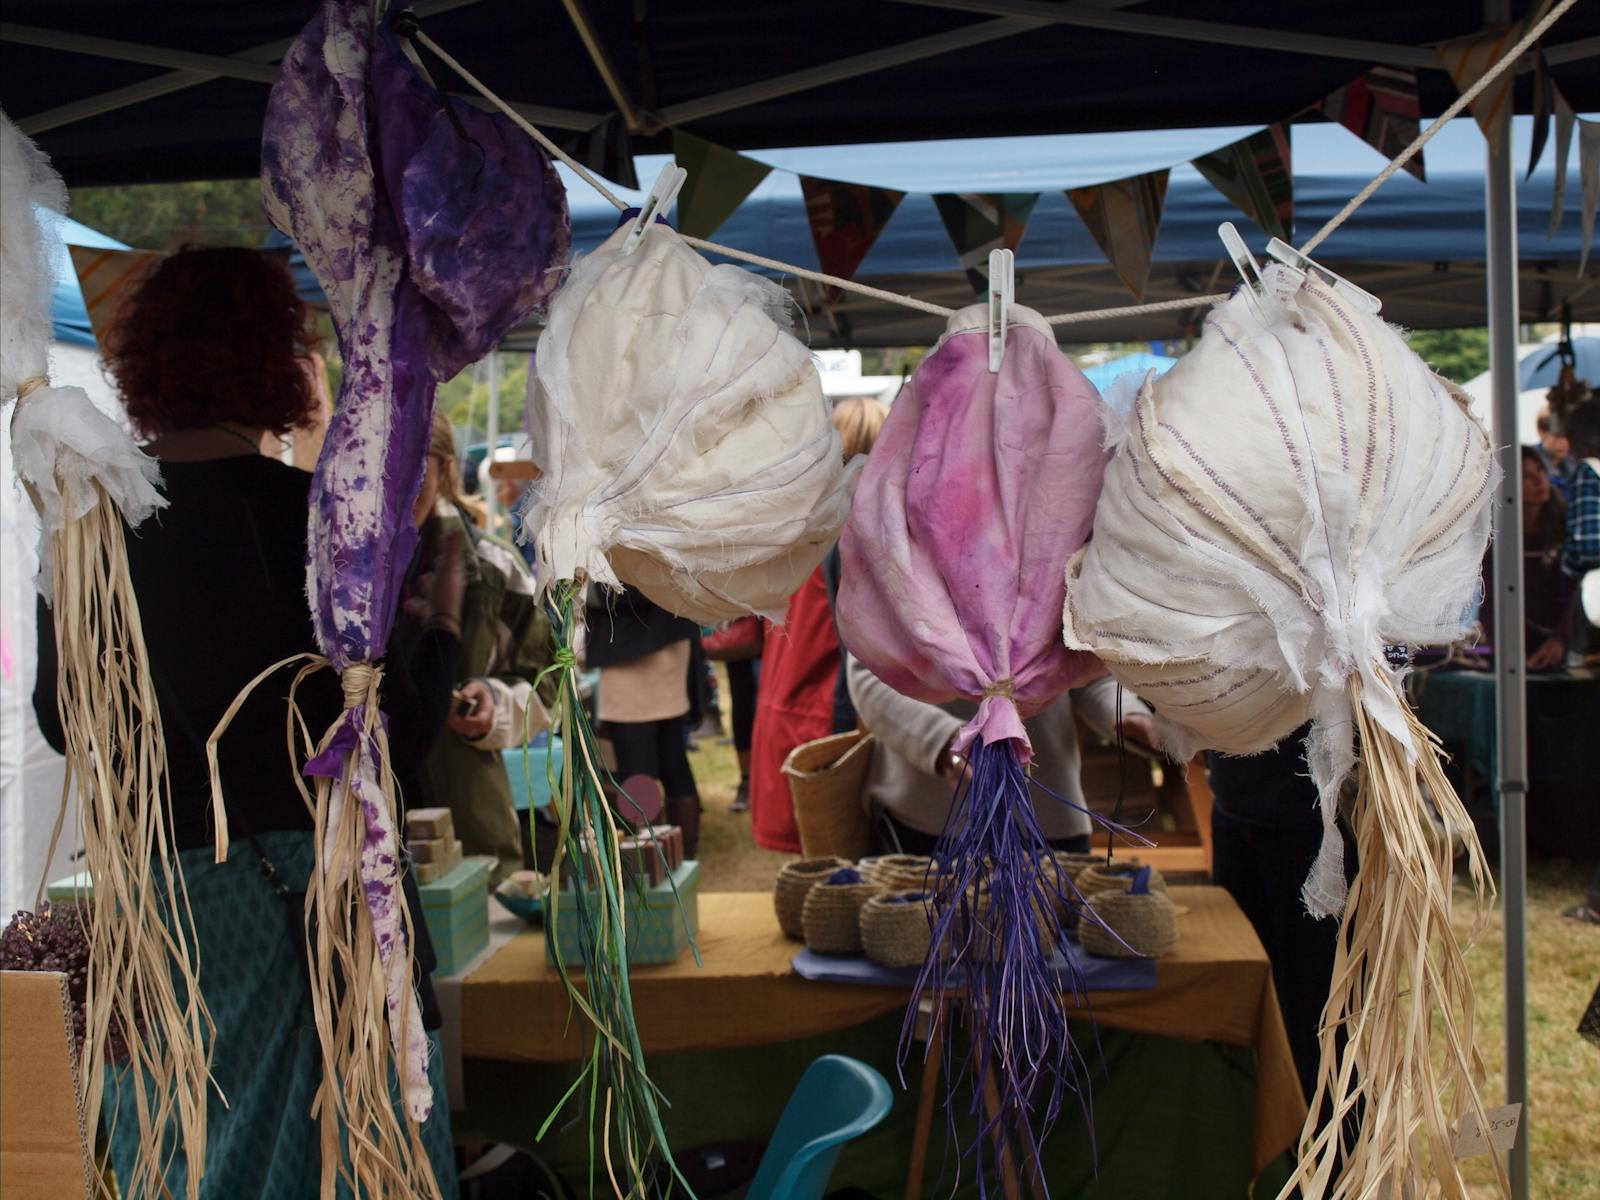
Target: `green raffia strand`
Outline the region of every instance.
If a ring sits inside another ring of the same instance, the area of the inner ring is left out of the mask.
[[[553,589],[550,614],[558,645],[553,662],[536,680],[535,692],[546,676],[555,675],[558,689],[552,712],[552,731],[559,729],[563,752],[559,776],[547,755],[547,772],[558,822],[557,845],[551,869],[545,919],[554,963],[569,1000],[569,1027],[574,1012],[582,1012],[596,1033],[579,1075],[538,1130],[541,1139],[573,1097],[586,1089],[589,1149],[589,1195],[596,1195],[596,1160],[605,1160],[607,1177],[621,1198],[646,1200],[652,1185],[644,1170],[657,1154],[670,1167],[669,1193],[680,1188],[692,1200],[692,1190],[672,1159],[659,1109],[666,1102],[648,1076],[634,1015],[623,923],[626,895],[618,832],[605,796],[609,776],[600,757],[597,738],[586,717],[579,694],[575,645],[581,584],[564,581]],[[570,875],[581,934],[583,986],[580,990],[551,932],[559,919],[561,865],[570,854],[576,866]],[[532,777],[525,738],[524,771]]]

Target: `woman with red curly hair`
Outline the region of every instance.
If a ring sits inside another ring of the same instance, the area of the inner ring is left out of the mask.
[[[247,249],[189,249],[163,259],[126,303],[109,339],[107,364],[148,453],[159,460],[169,506],[127,539],[129,567],[163,724],[171,800],[170,834],[187,881],[198,943],[202,991],[216,1026],[202,1198],[304,1197],[319,1192],[319,1130],[309,1111],[323,1068],[305,967],[304,892],[312,864],[312,817],[293,780],[286,739],[288,673],[251,691],[219,743],[220,779],[232,840],[227,863],[216,864],[206,740],[245,685],[271,665],[316,648],[304,590],[310,475],[261,453],[263,438],[308,424],[318,401],[305,365],[317,341],[313,322],[283,262]],[[441,555],[421,635],[402,664],[390,657],[384,698],[396,768],[404,789],[445,722],[458,660],[463,573],[459,545]],[[123,1178],[136,1150],[135,1083],[109,1069],[106,1096],[114,1162]],[[61,749],[52,624],[41,617],[40,668],[34,702],[46,738]],[[330,727],[343,705],[333,673],[319,672],[301,686],[296,700],[310,729]],[[446,1104],[420,1131],[444,1197],[458,1195]],[[419,972],[435,961],[411,884]],[[183,1195],[189,1165],[180,1149],[165,1176],[172,1195]],[[436,1015],[425,976],[420,980],[425,1015]],[[437,1055],[432,1068],[435,1096],[445,1095]]]

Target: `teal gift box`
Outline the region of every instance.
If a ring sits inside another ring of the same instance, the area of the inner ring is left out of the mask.
[[[559,778],[563,762],[563,748],[561,739],[543,731],[529,742],[526,751],[520,746],[503,750],[502,754],[515,809],[520,812],[549,807],[552,802],[550,779],[552,773]]]
[[[456,868],[432,883],[418,885],[423,914],[438,961],[435,974],[441,976],[457,974],[486,947],[488,940],[488,884],[494,862],[493,858],[469,857]]]
[[[627,935],[627,959],[632,964],[662,964],[674,962],[683,954],[698,931],[698,907],[699,863],[688,859],[674,871],[671,879],[643,890],[627,889],[624,893]],[[583,923],[578,912],[576,894],[569,888],[560,892],[558,904],[546,903],[546,961],[554,964],[556,947],[569,968],[583,965]]]

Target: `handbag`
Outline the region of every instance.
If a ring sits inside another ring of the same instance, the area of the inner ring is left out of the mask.
[[[857,730],[800,744],[786,757],[782,770],[789,783],[803,855],[808,858],[835,856],[853,861],[867,855],[871,839],[871,819],[863,798],[876,740],[871,734]]]
[[[755,660],[761,657],[764,649],[764,627],[761,618],[753,616],[744,616],[736,619],[704,635],[702,639],[702,649],[708,659],[723,662],[739,662]]]

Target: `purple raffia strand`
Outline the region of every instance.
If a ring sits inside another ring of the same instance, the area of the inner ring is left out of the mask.
[[[1070,955],[1064,981],[1055,964],[1055,948],[1064,940],[1055,902],[1083,904],[1056,861],[1035,815],[1029,779],[1013,739],[976,746],[935,853],[929,879],[933,896],[931,949],[915,983],[899,1046],[900,1080],[915,1037],[916,1013],[925,995],[940,1014],[947,994],[963,991],[968,1016],[969,1048],[957,1061],[953,1037],[945,1036],[947,1111],[953,1145],[955,1137],[955,1092],[969,1071],[976,1082],[970,1107],[979,1127],[972,1148],[981,1197],[987,1195],[986,1142],[997,1135],[1008,1145],[1015,1131],[1025,1156],[1018,1169],[1030,1169],[1036,1144],[1031,1122],[1037,1102],[1043,1101],[1037,1140],[1042,1141],[1059,1116],[1068,1091],[1076,1093],[1093,1143],[1092,1105],[1082,1055],[1072,1040],[1066,1016],[1068,994],[1086,1008],[1088,988]],[[1000,1099],[994,1117],[983,1113],[984,1081],[993,1075]],[[982,914],[974,900],[986,894],[990,903]]]

